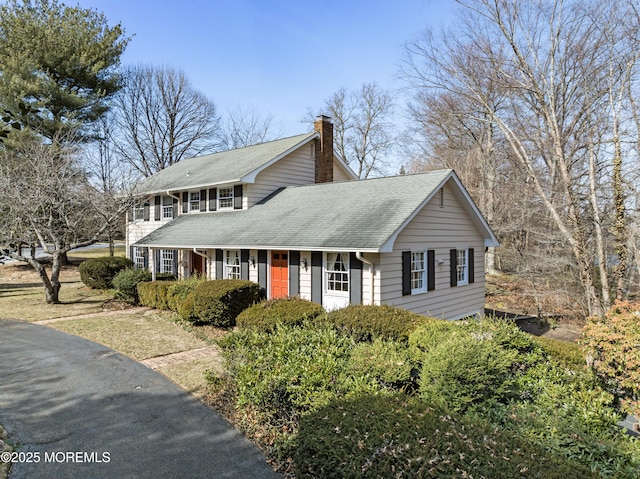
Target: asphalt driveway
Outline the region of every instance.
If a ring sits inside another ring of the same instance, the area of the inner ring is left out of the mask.
[[[13,465],[9,479],[66,478],[273,478],[280,477],[271,469],[258,449],[220,417],[163,376],[101,345],[42,326],[20,322],[0,320],[0,420],[21,454]]]

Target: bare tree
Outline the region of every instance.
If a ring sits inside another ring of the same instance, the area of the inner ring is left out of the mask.
[[[116,98],[115,139],[114,143],[119,154],[144,176],[149,176],[184,158],[214,151],[219,146],[220,122],[214,102],[193,87],[183,72],[168,67],[136,66],[126,70],[124,74],[125,86]]]
[[[278,128],[273,124],[274,117],[269,114],[263,116],[256,111],[254,107],[238,107],[227,113],[226,119],[223,123],[222,130],[222,135],[220,146],[221,150],[227,150],[245,147],[264,142],[270,141],[282,136],[282,128]]]
[[[76,148],[72,148],[73,141],[68,138],[58,140],[55,136],[50,144],[43,144],[39,139],[26,138],[14,147],[0,150],[0,255],[28,263],[35,269],[44,285],[47,303],[59,303],[60,275],[64,257],[68,251],[97,242],[112,225],[119,220],[130,203],[127,196],[106,199],[88,183],[86,172],[79,166]],[[52,265],[50,274],[42,263],[32,256],[22,256],[21,245],[39,246],[51,256]]]
[[[444,35],[436,39],[429,34],[407,45],[407,57],[403,71],[412,86],[419,90],[442,91],[474,103],[482,111],[489,114],[488,120],[498,128],[509,147],[510,154],[526,175],[526,181],[544,207],[573,256],[590,314],[602,314],[605,305],[593,272],[592,225],[597,219],[585,185],[589,182],[589,141],[598,111],[607,106],[612,83],[618,86],[630,57],[622,55],[610,60],[611,45],[618,45],[627,33],[623,27],[628,4],[605,5],[600,2],[518,2],[514,0],[472,0],[459,3],[464,15],[461,20],[465,30],[459,35]],[[486,95],[486,79],[490,79],[493,90],[505,98],[504,108],[496,110]],[[601,156],[596,159],[599,171],[606,160]]]
[[[373,174],[382,174],[387,166],[386,156],[391,150],[395,144],[395,133],[392,118],[395,106],[391,94],[374,83],[365,83],[356,91],[352,91],[342,88],[332,95],[325,103],[322,113],[329,115],[333,119],[334,129],[334,146],[342,157],[352,168],[360,178],[366,178]],[[311,123],[317,115],[310,111],[308,115],[308,119]]]

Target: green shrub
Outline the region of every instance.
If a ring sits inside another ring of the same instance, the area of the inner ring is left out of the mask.
[[[291,450],[296,478],[383,478],[400,477],[425,479],[474,478],[510,479],[517,478],[582,479],[599,477],[584,466],[568,461],[522,439],[512,433],[501,431],[478,419],[460,418],[433,409],[420,402],[401,395],[390,397],[368,395],[347,401],[339,400],[318,411],[301,418],[295,446]]]
[[[422,354],[429,351],[439,344],[450,339],[454,336],[464,334],[460,324],[452,321],[444,320],[433,320],[433,321],[422,324],[412,331],[408,338],[408,344],[411,351],[416,360],[420,360]]]
[[[362,342],[355,345],[350,357],[348,366],[354,376],[371,377],[385,387],[410,392],[415,388],[415,366],[409,351],[405,345],[394,341],[388,341],[377,338],[370,343]]]
[[[193,299],[193,308],[191,318],[194,322],[211,324],[222,327],[231,327],[235,325],[235,321],[238,314],[259,300],[259,285],[250,281],[242,280],[221,279],[202,283],[193,290],[188,297]]]
[[[503,402],[516,396],[516,379],[514,375],[519,359],[517,351],[503,348],[490,339],[466,334],[440,343],[424,353],[419,383],[421,398],[429,403],[458,412],[464,412],[470,407],[488,400]]]
[[[168,310],[169,308],[167,300],[168,298],[168,291],[172,284],[170,281],[155,281],[153,282],[148,282],[140,283],[137,288],[140,304],[144,306],[150,307],[155,309]]]
[[[609,385],[612,391],[621,399],[626,411],[640,416],[640,304],[634,304],[626,302],[620,302],[613,306],[607,313],[604,318],[589,318],[583,332],[582,342],[586,356],[593,371]]]
[[[167,294],[167,301],[169,309],[175,312],[179,312],[179,308],[181,304],[193,290],[206,281],[206,279],[198,275],[194,275],[186,279],[172,283],[168,289]]]
[[[137,288],[139,283],[146,282],[151,280],[151,273],[146,270],[140,270],[131,268],[127,268],[117,273],[112,281],[113,286],[117,291],[117,297],[133,302],[134,304],[138,304],[139,300]]]
[[[355,341],[370,341],[376,338],[392,340],[407,341],[410,333],[419,325],[434,319],[403,309],[387,305],[351,305],[344,308],[332,311],[326,315],[326,322],[343,334],[350,335]]]
[[[266,332],[273,331],[277,324],[292,325],[299,325],[306,321],[314,319],[325,312],[323,306],[298,297],[290,297],[260,302],[255,304],[241,312],[236,319],[237,325],[242,328],[249,328]]]
[[[86,260],[80,264],[79,269],[82,282],[89,287],[95,289],[109,289],[113,288],[113,279],[118,272],[127,268],[133,268],[133,262],[129,259],[122,257],[100,257]]]
[[[541,336],[534,338],[534,341],[540,345],[550,359],[565,367],[576,370],[584,369],[586,366],[586,359],[583,351],[580,345],[576,343],[548,338]]]
[[[542,363],[528,369],[519,379],[523,400],[511,402],[497,414],[493,411],[488,411],[494,423],[556,454],[586,465],[604,477],[623,479],[636,479],[640,470],[640,442],[622,433],[618,425],[621,418],[615,407],[615,398],[603,389],[595,376],[590,371],[580,370],[576,371],[551,363]]]
[[[227,370],[234,382],[238,406],[257,406],[267,417],[268,426],[274,427],[282,421],[292,423],[302,414],[326,405],[335,398],[364,391],[377,391],[381,389],[375,380],[355,377],[348,367],[348,360],[353,343],[349,338],[341,335],[331,328],[316,328],[308,325],[303,327],[277,326],[270,334],[249,329],[240,329],[219,342],[224,352]]]

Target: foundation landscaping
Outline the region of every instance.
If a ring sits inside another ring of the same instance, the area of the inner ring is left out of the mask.
[[[222,364],[212,360],[198,395],[263,449],[276,469],[288,478],[454,478],[640,478],[640,440],[619,425],[627,414],[638,414],[639,385],[640,304],[617,304],[604,319],[589,321],[579,344],[537,337],[520,330],[514,322],[492,318],[454,322],[432,319],[389,306],[352,306],[327,313],[318,305],[295,297],[260,302],[258,287],[246,281],[190,279],[151,282],[126,267],[112,274],[110,292],[123,304],[140,304],[199,343],[218,343]],[[142,309],[131,309],[132,319]]]

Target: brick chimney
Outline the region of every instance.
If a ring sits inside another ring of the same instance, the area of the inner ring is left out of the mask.
[[[316,157],[315,164],[315,183],[333,182],[333,125],[330,117],[322,115],[318,115],[314,122],[314,130],[320,133],[320,138],[315,140],[315,152]]]

